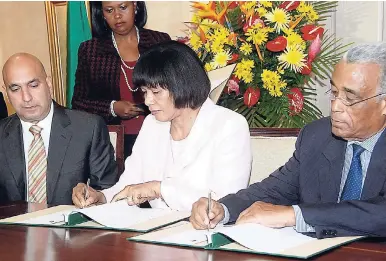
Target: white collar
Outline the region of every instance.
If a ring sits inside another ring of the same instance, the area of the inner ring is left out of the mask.
[[[37,125],[43,129],[45,131],[50,131],[53,117],[53,113],[54,109],[53,102],[51,102],[51,105],[50,110],[47,116],[42,120],[37,123]],[[30,127],[35,124],[30,122],[22,121],[24,120],[20,119],[23,130],[23,132],[29,132]]]

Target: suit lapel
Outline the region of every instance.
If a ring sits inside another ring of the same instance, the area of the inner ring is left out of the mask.
[[[55,103],[54,102],[54,111],[52,123],[51,128],[50,139],[47,163],[48,161],[47,172],[47,200],[49,204],[53,197],[57,184],[62,166],[63,161],[67,151],[68,146],[72,136],[72,134],[66,127],[71,124],[69,117],[65,113],[64,109]]]
[[[3,151],[7,151],[5,155],[13,177],[16,185],[18,188],[21,198],[25,199],[25,181],[26,177],[25,167],[26,165],[24,155],[24,149],[21,123],[18,117],[14,116],[6,128],[4,132],[3,146]]]
[[[374,148],[367,171],[362,193],[361,199],[364,200],[378,196],[379,193],[382,189],[384,185],[386,177],[386,166],[385,162],[386,148],[386,132],[384,131],[380,137]]]
[[[341,179],[345,156],[346,147],[347,141],[333,137],[329,143],[324,149],[323,153],[329,164],[323,164],[323,166],[320,170],[320,178],[321,186],[320,186],[322,202],[337,202],[339,194]]]

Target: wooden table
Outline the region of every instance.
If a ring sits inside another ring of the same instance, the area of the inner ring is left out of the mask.
[[[138,260],[161,261],[165,260],[186,261],[213,261],[217,260],[228,261],[247,261],[258,260],[262,261],[277,260],[296,260],[268,256],[229,252],[225,251],[212,251],[130,242],[125,239],[135,235],[135,233],[119,232],[90,229],[69,229],[17,226],[0,225],[0,261],[6,261],[23,260],[27,261],[86,260],[102,261],[115,260]],[[326,261],[386,261],[386,239],[367,239],[360,242],[355,242],[331,251],[309,260]],[[38,204],[29,204],[22,202],[18,202],[4,206],[0,206],[0,218],[8,217],[45,208],[46,207]]]

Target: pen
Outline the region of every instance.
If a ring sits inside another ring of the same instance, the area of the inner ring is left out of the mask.
[[[84,189],[86,189],[85,194],[85,199],[86,201],[89,197],[89,189],[90,179],[89,177],[86,184],[86,188]]]
[[[208,207],[207,211],[208,209],[207,214],[209,220],[209,214],[211,211],[211,191],[209,191],[208,196]],[[209,232],[210,228],[210,219],[208,225],[207,229]]]

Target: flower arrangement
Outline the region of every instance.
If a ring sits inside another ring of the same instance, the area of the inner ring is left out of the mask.
[[[187,24],[189,28],[187,43],[196,51],[203,62],[207,71],[223,67],[232,63],[238,63],[220,99],[220,104],[244,115],[251,127],[300,127],[322,116],[321,111],[313,104],[316,94],[316,90],[313,86],[316,81],[327,79],[333,67],[339,60],[348,45],[342,45],[333,35],[327,36],[322,24],[336,7],[338,2],[322,1],[259,1],[233,2],[220,1],[207,3],[197,2],[192,2],[193,12],[192,21]]]

